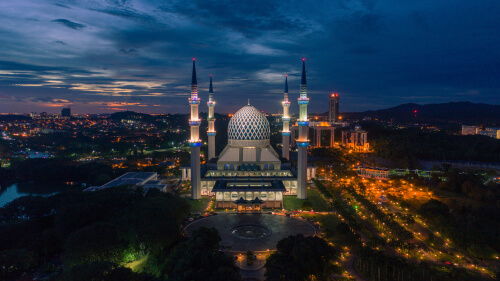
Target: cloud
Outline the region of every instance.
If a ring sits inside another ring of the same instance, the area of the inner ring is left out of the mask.
[[[405,102],[410,98],[423,102],[454,100],[458,97],[477,102],[500,103],[500,64],[500,37],[493,36],[500,27],[500,18],[494,13],[500,9],[500,1],[481,2],[443,0],[438,3],[406,0],[396,5],[390,1],[358,0],[279,1],[181,0],[162,1],[148,0],[103,0],[89,1],[17,0],[0,9],[0,87],[2,94],[14,99],[2,99],[17,108],[43,106],[66,100],[77,106],[75,112],[89,110],[105,111],[118,106],[108,104],[140,101],[140,105],[128,105],[144,111],[159,112],[166,109],[187,112],[192,56],[197,58],[199,86],[202,101],[207,98],[209,74],[213,74],[218,112],[235,112],[249,97],[260,102],[259,109],[274,112],[282,110],[279,100],[274,100],[283,89],[283,73],[289,73],[290,97],[298,95],[300,76],[301,58],[306,56],[311,113],[327,111],[325,103],[328,93],[337,91],[341,96],[341,111],[358,111]],[[28,102],[38,98],[50,98],[42,102]],[[292,102],[291,112],[297,112],[298,106]]]
[[[81,29],[85,27],[85,25],[73,22],[69,20],[65,19],[57,19],[52,21],[55,22],[63,24],[65,26],[76,30]]]

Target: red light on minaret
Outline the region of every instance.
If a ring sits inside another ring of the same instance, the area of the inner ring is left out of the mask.
[[[209,76],[212,77],[212,75]]]
[[[303,61],[305,61],[305,58],[303,58]]]
[[[289,75],[286,74],[285,76],[287,77]]]
[[[195,58],[193,58],[193,61],[195,61]]]

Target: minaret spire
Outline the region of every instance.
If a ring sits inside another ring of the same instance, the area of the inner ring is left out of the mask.
[[[299,137],[297,141],[298,151],[298,165],[297,170],[298,174],[297,191],[297,198],[302,199],[307,199],[307,148],[309,144],[308,137],[308,127],[309,123],[307,113],[307,106],[309,102],[309,98],[307,96],[306,73],[305,68],[305,58],[303,58],[302,73],[300,88],[300,96],[298,100],[299,108],[300,112],[298,121],[297,122],[299,126]]]
[[[286,73],[285,78],[285,83],[284,94],[284,98],[287,102],[288,100],[288,89],[287,76],[288,76]]]
[[[208,109],[208,129],[207,133],[208,137],[208,159],[216,158],[215,157],[215,137],[216,133],[214,125],[215,120],[214,116],[214,112],[215,102],[213,98],[213,96],[212,75],[210,75],[209,95],[209,99],[207,103]]]
[[[201,199],[201,186],[200,171],[201,173],[200,164],[200,151],[201,141],[199,137],[199,127],[201,123],[198,110],[200,102],[198,95],[197,80],[196,76],[195,59],[193,58],[192,80],[191,87],[191,97],[189,98],[189,102],[191,109],[191,117],[189,121],[190,128],[191,132],[191,137],[189,142],[191,153],[191,195],[192,199]]]
[[[282,138],[282,157],[286,159],[289,159],[289,143],[290,139],[289,120],[290,122],[289,109],[290,103],[288,99],[288,90],[287,75],[285,75],[285,79],[284,98],[282,103],[283,107],[283,114],[282,119],[283,123]]]
[[[302,74],[301,79],[301,84],[305,85],[307,84],[306,81],[306,77],[305,62],[305,58],[303,58]]]
[[[195,66],[195,58],[193,58],[193,62],[192,77],[192,85],[197,85],[196,69]]]
[[[212,79],[212,75],[210,75],[210,79],[209,90],[209,99],[210,99],[212,98],[213,100],[213,92]]]

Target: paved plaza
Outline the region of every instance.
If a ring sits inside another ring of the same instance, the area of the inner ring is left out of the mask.
[[[186,226],[185,230],[190,235],[192,231],[200,227],[213,227],[217,229],[222,239],[220,245],[227,247],[229,246],[231,251],[260,251],[275,250],[277,242],[282,239],[291,235],[302,234],[305,236],[310,236],[315,235],[316,230],[309,222],[299,219],[277,215],[265,214],[243,214],[225,213],[197,220]]]

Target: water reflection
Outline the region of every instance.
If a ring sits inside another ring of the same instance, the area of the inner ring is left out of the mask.
[[[38,196],[49,196],[57,193],[59,188],[57,187],[43,187],[32,185],[25,184],[21,185],[16,184],[12,184],[2,191],[0,193],[0,207],[2,207],[14,200],[20,197],[25,196],[31,195]]]

